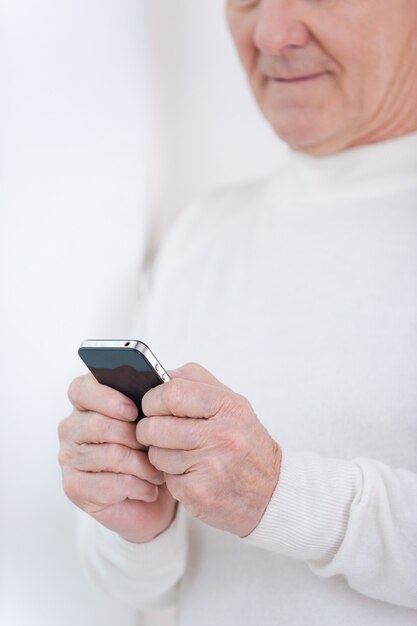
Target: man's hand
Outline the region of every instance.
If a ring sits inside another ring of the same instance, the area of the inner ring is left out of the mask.
[[[195,364],[189,364],[172,374],[174,379],[149,391],[143,398],[142,407],[146,417],[137,424],[137,440],[149,448],[149,461],[159,470],[165,473],[167,487],[172,495],[183,504],[189,514],[212,526],[243,536],[250,534],[258,524],[268,504],[278,480],[281,458],[280,448],[259,421],[248,401],[223,385],[203,368]]]
[[[74,379],[69,389],[69,398],[74,407],[72,414],[60,423],[59,436],[61,445],[59,459],[62,469],[64,491],[73,502],[105,526],[132,542],[140,543],[148,541],[166,529],[172,521],[175,514],[176,503],[165,486],[163,474],[151,465],[144,447],[138,443],[135,434],[137,410],[133,402],[119,392],[99,384],[91,374]]]

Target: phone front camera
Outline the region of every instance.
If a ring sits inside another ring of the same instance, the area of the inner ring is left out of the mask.
[[[125,347],[128,347],[130,344],[130,342],[126,342],[125,345]]]

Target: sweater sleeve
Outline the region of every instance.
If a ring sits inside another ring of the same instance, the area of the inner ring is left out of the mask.
[[[109,530],[84,513],[80,513],[78,529],[78,546],[84,566],[90,576],[103,591],[136,611],[172,606],[176,604],[176,587],[184,572],[186,563],[186,525],[185,516],[179,506],[174,522],[166,531],[148,543],[138,544],[131,543],[123,539],[116,533]]]
[[[368,459],[357,459],[350,461],[323,458],[316,454],[284,452],[279,482],[258,527],[243,541],[297,559],[306,561],[313,572],[322,577],[342,575],[353,589],[369,597],[405,607],[417,609],[417,474],[405,469],[393,469],[380,462]]]

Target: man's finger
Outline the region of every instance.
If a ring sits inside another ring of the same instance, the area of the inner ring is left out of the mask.
[[[190,362],[177,369],[168,371],[171,379],[180,378],[196,382],[200,382],[221,387],[225,389],[230,389],[222,383],[210,372],[202,366],[194,362]]]
[[[193,419],[168,416],[154,416],[154,417],[142,419],[137,425],[136,430],[136,435],[138,440],[142,445],[175,450],[194,450],[204,446],[208,435],[208,423],[204,420]]]
[[[122,502],[127,498],[147,502],[153,502],[158,498],[159,488],[155,485],[131,475],[110,473],[96,473],[70,470],[69,472],[64,472],[63,479],[64,489],[68,497],[78,506],[86,510],[93,508],[103,508],[108,505],[115,504]]]
[[[180,475],[192,472],[198,465],[197,453],[194,451],[190,451],[166,449],[150,447],[148,452],[150,461],[156,468],[162,472],[172,475]]]
[[[90,374],[86,374],[73,380],[68,390],[68,397],[73,406],[80,411],[93,411],[117,419],[124,421],[133,421],[137,418],[138,412],[136,407],[132,400],[128,398],[121,393],[111,388],[101,384]]]
[[[223,387],[215,386],[206,383],[196,382],[178,378],[166,383],[155,387],[146,393],[142,400],[142,410],[146,416],[162,416],[171,415],[179,417],[204,418],[209,418],[215,415],[227,400],[228,396],[232,393]]]
[[[85,444],[77,446],[73,452],[73,456],[71,460],[71,465],[77,470],[100,473],[101,472],[110,472],[119,474],[128,474],[157,485],[164,484],[164,475],[154,467],[149,460],[147,453],[138,451],[118,444]]]
[[[124,422],[120,420],[111,418],[98,413],[74,411],[71,415],[65,419],[60,423],[58,431],[61,442],[72,441],[78,444],[90,443],[94,444],[113,443],[123,445],[135,449],[145,449],[138,442],[136,438],[136,424]]]

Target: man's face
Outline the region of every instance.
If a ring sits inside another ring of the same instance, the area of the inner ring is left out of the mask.
[[[230,29],[258,104],[277,134],[294,149],[313,154],[329,154],[352,146],[379,141],[417,129],[417,0],[227,0],[227,14]]]

